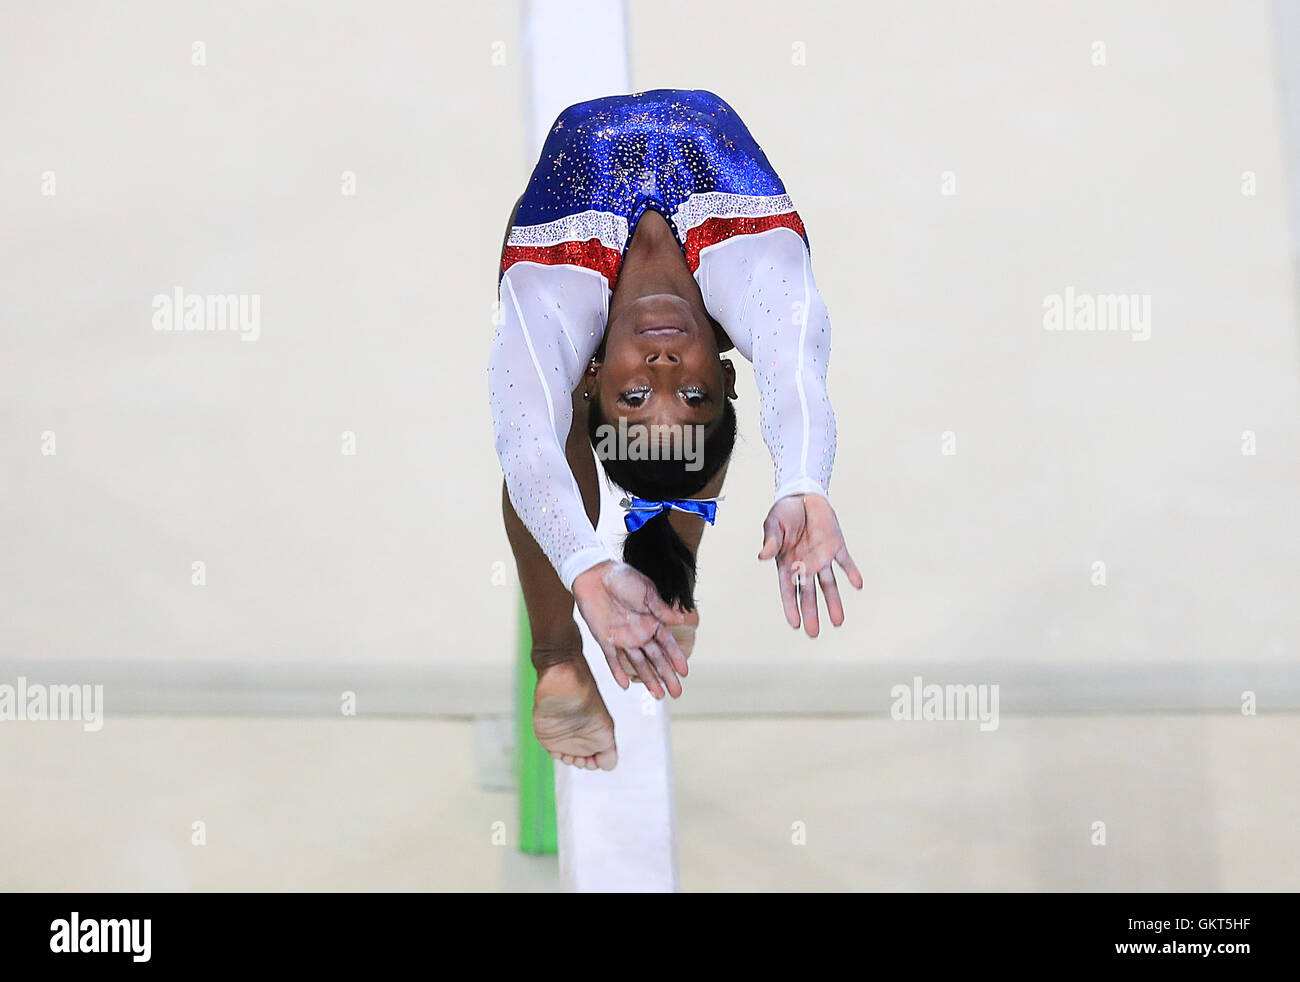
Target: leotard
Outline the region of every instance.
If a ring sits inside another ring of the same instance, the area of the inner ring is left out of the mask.
[[[580,573],[614,556],[592,528],[564,452],[572,420],[571,395],[603,337],[612,293],[638,221],[649,208],[661,213],[675,234],[709,312],[753,367],[760,396],[760,425],[775,468],[775,498],[804,493],[828,495],[836,445],[835,421],[826,387],[831,323],[812,274],[807,233],[782,183],[739,116],[721,99],[708,91],[664,89],[581,102],[563,111],[553,124],[509,232],[499,274],[500,318],[489,362],[489,391],[497,449],[511,502],[569,590]]]

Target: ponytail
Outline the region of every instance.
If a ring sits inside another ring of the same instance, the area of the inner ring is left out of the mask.
[[[701,491],[714,477],[730,457],[736,437],[737,421],[732,401],[727,399],[721,419],[704,441],[702,468],[688,471],[683,460],[642,460],[608,459],[601,462],[612,481],[633,495],[653,501],[686,498]],[[695,557],[670,522],[666,508],[624,539],[623,560],[651,579],[665,603],[678,604],[686,611],[694,610]],[[593,446],[597,444],[599,428],[605,423],[597,403],[593,399],[588,412],[588,427]]]
[[[680,602],[683,609],[690,610],[694,608],[693,591],[696,574],[695,557],[669,520],[670,511],[666,509],[626,536],[623,547],[623,560],[651,578],[664,602],[671,604]]]

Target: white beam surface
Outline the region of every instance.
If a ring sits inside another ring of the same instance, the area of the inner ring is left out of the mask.
[[[678,890],[668,712],[637,683],[624,693],[614,682],[600,650],[576,611],[585,653],[614,721],[620,761],[614,772],[587,771],[556,763],[556,797],[560,871],[564,888],[575,891],[658,892]],[[559,112],[573,103],[630,90],[624,4],[613,0],[526,0],[521,3],[521,38],[524,60],[530,161],[539,153],[550,127]],[[598,532],[617,548],[624,532],[618,491],[603,476]]]
[[[525,117],[528,122],[530,161],[539,154],[549,128],[561,111],[574,103],[630,90],[625,8],[622,0],[520,0],[520,28],[525,84]]]
[[[583,636],[583,651],[614,721],[619,763],[611,772],[581,770],[557,762],[555,779],[560,875],[566,889],[581,892],[675,892],[678,888],[676,839],[668,700],[656,701],[639,682],[624,691],[617,686],[600,649],[576,610],[575,617]],[[625,529],[618,501],[624,493],[609,481],[601,469],[600,535],[617,549]]]

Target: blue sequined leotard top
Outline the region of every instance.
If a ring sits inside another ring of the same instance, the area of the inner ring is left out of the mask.
[[[760,422],[776,470],[776,498],[798,493],[827,494],[835,450],[835,423],[825,385],[830,336],[829,318],[813,278],[806,231],[781,180],[735,110],[712,92],[663,89],[587,101],[567,108],[552,125],[509,232],[499,274],[501,317],[489,364],[489,386],[497,448],[512,504],[569,589],[579,573],[612,557],[587,518],[563,449],[572,419],[571,394],[604,335],[610,299],[632,234],[647,209],[658,211],[672,228],[709,311],[753,367],[760,395]]]

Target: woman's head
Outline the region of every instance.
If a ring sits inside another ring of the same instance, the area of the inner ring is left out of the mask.
[[[612,481],[633,494],[651,500],[688,498],[704,489],[730,457],[736,434],[734,367],[719,355],[718,333],[713,322],[675,294],[653,294],[626,305],[607,327],[603,358],[593,363],[588,380],[588,433]],[[664,601],[694,609],[695,559],[671,525],[666,510],[626,537],[623,559],[652,579]]]
[[[735,398],[733,367],[719,356],[718,332],[708,316],[684,298],[668,292],[644,296],[621,308],[605,329],[604,352],[590,390],[606,419],[626,419],[628,423],[713,426],[721,419],[726,398]]]

